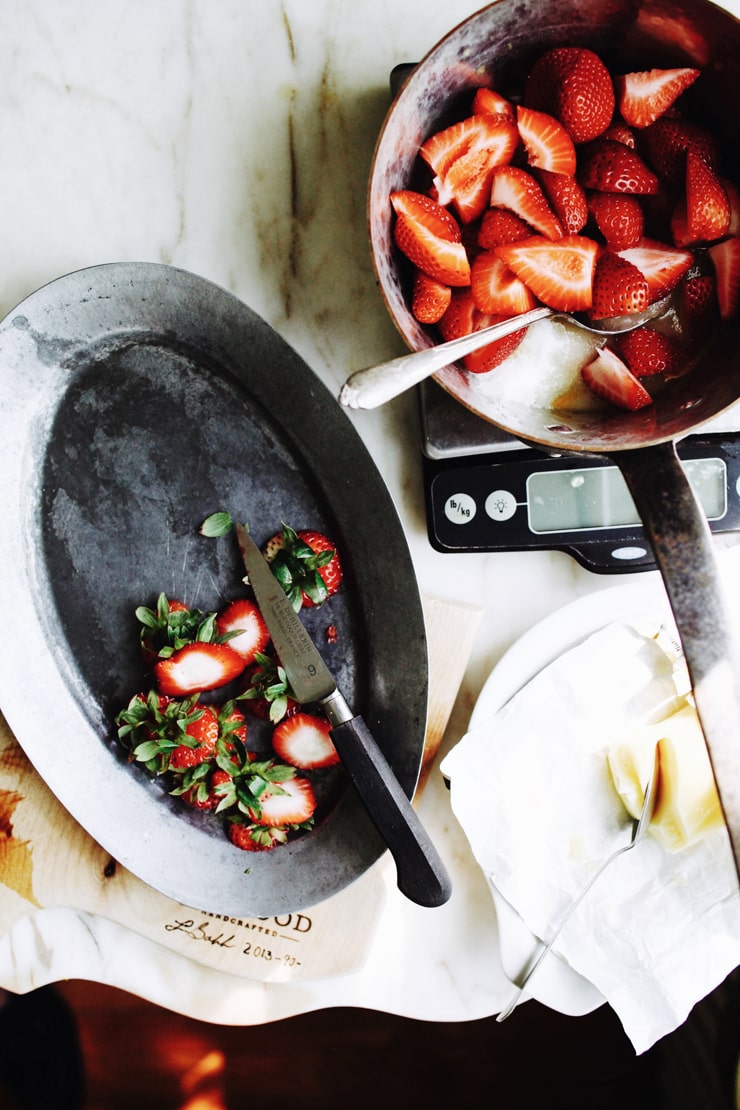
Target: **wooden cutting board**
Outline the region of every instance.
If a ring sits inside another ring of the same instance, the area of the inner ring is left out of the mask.
[[[100,915],[208,967],[249,979],[274,982],[321,978],[345,974],[361,966],[385,903],[389,868],[396,877],[393,862],[386,853],[372,869],[348,889],[315,907],[273,918],[225,918],[200,907],[187,907],[161,894],[116,863],[65,810],[38,775],[0,715],[0,935],[7,933],[17,921],[50,907],[67,907]],[[424,597],[423,602],[429,649],[429,699],[427,729],[418,796],[425,783],[448,721],[470,653],[480,614],[478,609]]]

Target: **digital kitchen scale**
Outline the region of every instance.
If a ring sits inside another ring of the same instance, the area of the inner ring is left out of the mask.
[[[455,402],[435,382],[425,381],[419,388],[425,492],[429,542],[440,552],[485,552],[544,549],[566,551],[588,570],[601,573],[631,572],[655,568],[654,558],[629,491],[618,467],[598,456],[553,456],[525,445]],[[740,410],[737,406],[708,424],[703,432],[684,438],[677,447],[679,455],[713,532],[740,531]]]

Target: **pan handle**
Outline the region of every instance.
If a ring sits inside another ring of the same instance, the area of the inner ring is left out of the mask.
[[[709,526],[678,457],[675,443],[670,442],[610,454],[622,473],[636,505],[662,575],[681,640],[693,688],[696,707],[703,730],[732,847],[736,869],[740,879],[740,648],[720,574]]]

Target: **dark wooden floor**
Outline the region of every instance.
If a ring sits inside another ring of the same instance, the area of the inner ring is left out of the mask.
[[[606,1006],[586,1018],[568,1019],[529,1002],[500,1026],[492,1019],[463,1023],[427,1023],[356,1009],[325,1010],[267,1025],[224,1027],[179,1016],[114,989],[74,981],[12,1000],[0,1013],[0,1110],[254,1110],[259,1107],[299,1107],[303,1110],[393,1110],[397,1107],[461,1110],[491,1106],[505,1110],[685,1110],[735,1110],[734,1073],[740,1042],[740,980],[736,975],[696,1009],[689,1022],[645,1055],[637,1058],[617,1019]]]

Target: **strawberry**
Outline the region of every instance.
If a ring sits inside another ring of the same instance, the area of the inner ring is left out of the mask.
[[[189,738],[188,742],[180,745],[171,752],[169,759],[169,770],[179,770],[200,764],[211,758],[215,754],[219,731],[217,716],[209,706],[202,706],[201,716],[186,727],[185,732]]]
[[[438,322],[449,304],[451,296],[451,287],[417,269],[414,275],[411,307],[414,318],[421,323],[434,324]]]
[[[496,323],[504,318],[481,313],[475,306],[471,290],[454,290],[450,306],[438,325],[443,339],[454,339],[481,329]],[[484,347],[465,356],[462,361],[466,369],[472,373],[487,373],[499,365],[514,352],[525,336],[527,329],[521,329],[488,344]]]
[[[228,797],[229,788],[233,782],[232,776],[219,768],[207,768],[207,773],[202,777],[195,778],[185,786],[184,782],[171,791],[172,795],[179,796],[187,804],[202,811],[208,811],[217,810]]]
[[[614,114],[615,100],[612,79],[605,65],[595,53],[582,47],[558,47],[545,52],[535,63],[526,82],[524,100],[525,105],[554,115],[564,126],[575,143],[586,142],[599,136],[609,125]]]
[[[292,715],[298,708],[298,703],[293,696],[285,671],[276,660],[262,654],[258,654],[252,667],[247,669],[244,689],[238,698],[251,713],[262,719],[269,719],[275,725],[285,716]]]
[[[516,113],[514,106],[511,102],[495,90],[480,86],[476,91],[473,101],[472,110],[474,114],[483,113],[496,116],[501,116],[514,122]]]
[[[588,211],[586,194],[576,177],[539,170],[537,176],[545,194],[563,229],[565,235],[574,235],[581,231],[587,222]]]
[[[640,146],[649,165],[668,184],[677,184],[684,180],[687,149],[692,148],[701,154],[705,161],[716,170],[720,162],[720,149],[718,139],[703,126],[687,120],[665,118],[657,121],[640,133]]]
[[[568,311],[586,310],[591,307],[593,278],[599,246],[596,242],[583,236],[569,236],[555,242],[540,236],[534,236],[521,242],[497,247],[496,253],[530,289],[539,300],[557,310]]]
[[[131,699],[125,709],[116,718],[119,738],[131,752],[131,759],[145,764],[152,773],[161,774],[169,770],[191,767],[210,759],[215,755],[219,736],[219,723],[216,714],[210,707],[202,705],[196,696],[181,701],[165,698],[152,689],[146,696],[138,694]]]
[[[689,147],[686,156],[686,226],[687,242],[692,244],[716,241],[726,234],[730,225],[731,212],[729,198],[719,178],[713,170],[693,148]]]
[[[525,149],[529,165],[557,174],[574,175],[576,168],[576,154],[573,141],[564,126],[551,115],[522,105],[517,105],[516,121],[518,132]]]
[[[397,215],[394,230],[394,238],[399,250],[408,257],[414,266],[440,281],[451,286],[468,285],[470,280],[470,269],[459,226],[452,215],[444,208],[429,197],[409,190],[405,190],[392,193],[391,202]]]
[[[715,269],[716,279],[716,292],[720,315],[723,320],[734,318],[740,310],[740,237],[734,236],[708,248],[708,252]]]
[[[626,123],[641,130],[653,123],[668,110],[683,91],[692,85],[699,75],[701,70],[686,67],[673,69],[654,69],[647,71],[629,73],[613,78],[618,110]]]
[[[615,120],[603,133],[601,137],[622,143],[632,149],[636,149],[636,141],[634,133],[623,121]]]
[[[633,264],[647,280],[649,292],[649,301],[652,303],[669,293],[677,286],[692,264],[694,256],[688,251],[680,250],[650,239],[643,239],[638,246],[618,252],[620,256]]]
[[[606,250],[598,259],[594,272],[592,302],[590,313],[595,320],[621,316],[644,311],[649,302],[649,290],[647,280],[633,264],[615,253]]]
[[[636,152],[622,143],[606,139],[598,139],[582,150],[579,160],[579,178],[585,188],[611,193],[646,194],[656,194],[659,190],[659,179],[647,166]]]
[[[647,325],[644,325],[620,336],[618,342],[619,353],[632,373],[638,378],[660,373],[675,376],[683,368],[683,358],[680,343],[676,338]]]
[[[228,835],[232,844],[239,849],[253,852],[269,850],[287,842],[288,836],[286,830],[278,827],[260,827],[254,824],[246,824],[238,820],[231,820],[228,825]]]
[[[323,534],[315,530],[303,530],[296,532],[283,523],[281,532],[272,536],[265,546],[263,553],[272,566],[273,573],[281,584],[296,610],[322,604],[338,590],[342,580],[343,572],[339,556],[333,543]]]
[[[563,233],[562,226],[552,210],[541,188],[532,175],[517,167],[507,165],[494,168],[490,199],[491,206],[506,209],[513,212],[542,235],[552,240],[561,238]]]
[[[311,821],[316,807],[316,800],[313,788],[308,779],[297,775],[275,783],[267,783],[265,788],[259,795],[258,803],[251,808],[249,814],[255,824],[262,826],[277,826],[281,827],[303,825]]]
[[[340,761],[330,737],[331,728],[327,720],[304,712],[298,712],[280,723],[274,730],[272,741],[273,749],[279,758],[290,765],[303,770],[316,770],[336,765]]]
[[[487,250],[492,250],[497,246],[503,243],[508,243],[527,238],[532,235],[533,229],[515,213],[502,208],[489,208],[484,214],[480,224],[477,241],[478,246]]]
[[[588,209],[608,247],[616,251],[627,249],[635,246],[643,239],[644,225],[643,209],[637,197],[627,194],[606,193],[593,191],[588,194]]]
[[[421,145],[419,153],[433,171],[438,203],[442,205],[452,204],[461,220],[467,223],[479,217],[487,205],[493,168],[510,160],[518,144],[519,137],[515,122],[502,117],[479,112],[434,134]]]
[[[718,306],[716,294],[716,282],[713,274],[701,274],[686,278],[682,288],[681,321],[691,351],[696,352],[707,340],[718,320]]]
[[[252,662],[258,652],[263,652],[270,640],[270,636],[259,608],[252,600],[240,599],[234,601],[216,617],[216,627],[221,641],[228,639],[228,644],[242,659],[245,665]]]
[[[474,261],[471,270],[471,291],[476,308],[481,312],[491,315],[509,316],[516,315],[536,307],[537,299],[528,288],[506,265],[495,253],[488,251],[481,251]]]
[[[740,189],[731,181],[725,177],[719,177],[726,193],[730,204],[730,222],[727,233],[730,235],[737,235],[740,231]]]
[[[596,350],[594,359],[584,366],[581,372],[584,383],[598,396],[620,408],[635,411],[652,403],[652,398],[645,388],[616,354],[606,346]]]
[[[227,644],[196,642],[185,646],[172,654],[169,658],[159,660],[153,669],[159,690],[166,695],[178,697],[219,687],[235,679],[244,670],[244,661],[236,651]]]
[[[168,599],[165,594],[160,593],[155,610],[142,606],[137,607],[135,614],[141,626],[140,633],[140,645],[143,659],[149,664],[153,664],[158,658],[165,658],[181,647],[198,639],[205,640],[215,639],[214,613],[206,614],[197,609],[190,609],[183,603],[174,599]]]

